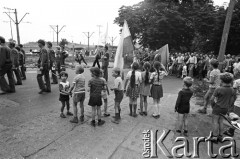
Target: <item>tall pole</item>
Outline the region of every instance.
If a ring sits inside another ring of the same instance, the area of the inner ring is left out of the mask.
[[[13,36],[12,27],[11,18],[10,20],[10,24],[11,32],[11,37],[13,41]],[[10,16],[10,11],[9,14]]]
[[[18,44],[20,44],[20,40],[19,31],[19,27],[18,23],[19,25],[17,15],[17,10],[15,8],[15,13],[16,25],[17,39]]]
[[[61,29],[59,31],[58,25],[54,26],[50,25],[50,26],[57,35],[57,46],[58,44],[58,36],[59,34],[65,26],[65,25],[61,27]],[[57,30],[56,31],[54,27],[56,27]]]
[[[56,26],[57,28],[57,46],[58,44],[58,25]]]
[[[110,40],[112,43],[112,47],[113,45],[114,40],[115,42],[116,36],[115,38],[111,37]]]
[[[101,31],[100,30],[102,26],[103,25],[97,25],[97,26],[99,29],[99,33],[98,46],[100,42],[100,37]]]
[[[19,29],[19,25],[26,15],[30,13],[25,13],[25,14],[18,23],[17,10],[17,9],[4,8],[7,9],[14,10],[15,17],[15,21],[12,19],[10,15],[6,12],[3,12],[7,14],[12,21],[16,24],[17,38],[18,46],[20,43],[20,36]]]
[[[88,52],[89,50],[89,40],[94,32],[93,31],[89,37],[89,32],[82,32],[87,36],[88,40]]]
[[[236,1],[237,0],[230,0],[230,3],[228,8],[226,17],[224,26],[224,30],[223,31],[221,43],[218,57],[219,63],[219,68],[221,72],[223,68],[223,62],[226,48],[228,36],[230,28],[232,16],[234,8]]]

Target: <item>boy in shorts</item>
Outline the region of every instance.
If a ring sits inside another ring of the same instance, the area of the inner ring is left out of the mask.
[[[104,88],[101,93],[103,101],[104,101],[104,115],[103,113],[104,117],[108,117],[111,115],[107,112],[108,104],[108,97],[107,96],[109,95],[109,91],[107,86],[107,82],[104,77],[103,72],[103,70],[100,70],[100,79],[102,79],[103,80],[105,84]]]
[[[102,98],[101,93],[105,86],[104,80],[100,79],[100,69],[97,67],[92,67],[90,70],[92,78],[93,79],[90,79],[88,83],[88,87],[90,88],[90,96],[88,105],[92,107],[92,119],[91,124],[92,126],[96,126],[95,118],[96,112],[97,110],[98,120],[98,124],[99,126],[104,124],[105,122],[105,121],[101,119],[101,112]]]
[[[85,76],[83,75],[84,69],[81,65],[77,65],[75,68],[75,73],[78,75],[74,78],[73,82],[73,86],[71,87],[69,92],[71,93],[71,92],[74,88],[73,99],[74,116],[73,119],[69,121],[73,123],[78,123],[78,119],[77,112],[78,112],[77,107],[78,102],[80,102],[80,105],[81,115],[79,119],[81,123],[82,122],[84,121],[84,109],[85,91]]]
[[[220,80],[219,78],[220,74],[220,70],[218,68],[219,63],[218,62],[216,59],[212,59],[210,63],[210,67],[212,67],[209,69],[213,69],[210,73],[210,79],[208,80],[204,80],[209,83],[209,89],[205,95],[204,98],[204,108],[197,111],[200,113],[205,114],[207,113],[207,107],[215,89],[220,86]]]
[[[221,85],[220,87],[216,88],[211,98],[212,109],[213,133],[209,140],[213,141],[215,143],[219,142],[223,142],[222,138],[223,130],[223,117],[220,115],[226,115],[228,112],[230,107],[233,103],[234,102],[235,92],[233,88],[230,86],[232,86],[233,76],[231,73],[227,73],[227,72],[220,75]]]
[[[121,109],[120,108],[120,104],[123,98],[123,82],[121,76],[121,72],[119,68],[114,68],[112,74],[113,77],[115,77],[114,83],[114,87],[110,89],[113,90],[114,90],[115,96],[115,118],[112,120],[110,120],[114,123],[119,124],[120,117],[120,113]]]

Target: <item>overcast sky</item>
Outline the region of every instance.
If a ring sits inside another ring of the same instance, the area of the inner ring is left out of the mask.
[[[38,0],[5,0],[1,1],[0,8],[0,32],[1,36],[4,36],[7,40],[11,38],[11,32],[9,20],[8,16],[3,12],[7,10],[2,7],[16,8],[18,13],[18,21],[23,17],[25,13],[29,13],[22,21],[19,26],[21,39],[21,43],[25,43],[31,41],[36,41],[39,39],[44,39],[48,41],[56,41],[56,35],[50,27],[50,25],[59,25],[60,29],[63,25],[67,25],[62,30],[59,35],[59,42],[61,38],[65,38],[69,41],[77,43],[82,43],[87,44],[87,38],[82,32],[94,32],[90,39],[90,43],[95,45],[98,43],[99,35],[99,27],[96,26],[101,24],[101,34],[105,34],[107,24],[108,22],[108,34],[109,38],[113,37],[117,37],[115,41],[114,40],[114,45],[118,45],[118,42],[120,37],[119,32],[120,28],[115,24],[113,24],[114,18],[118,16],[118,12],[119,8],[123,5],[133,5],[143,0]],[[221,5],[225,2],[229,2],[229,0],[214,0],[216,5]],[[13,38],[16,41],[16,27],[12,22]],[[11,15],[15,21],[14,14],[11,14]]]

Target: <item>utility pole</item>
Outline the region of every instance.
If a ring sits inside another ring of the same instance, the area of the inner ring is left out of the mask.
[[[9,21],[11,30],[11,39],[13,40],[12,26],[11,19],[9,17]],[[7,9],[8,11],[9,16],[11,12],[9,11],[14,9],[4,7],[4,9]],[[4,20],[4,22],[5,22],[5,21]]]
[[[225,21],[224,28],[223,32],[222,37],[220,48],[218,58],[219,64],[219,68],[221,72],[223,68],[223,62],[226,48],[228,36],[230,28],[232,16],[234,8],[236,1],[237,0],[230,0],[230,3],[228,8],[226,17]]]
[[[99,29],[99,33],[98,46],[100,42],[100,37],[101,31],[100,30],[102,26],[103,25],[97,25],[97,26]]]
[[[10,13],[9,11],[9,15],[7,12],[3,12],[6,13],[11,20],[16,24],[17,38],[18,46],[20,43],[20,36],[19,29],[19,25],[23,19],[27,14],[28,14],[30,13],[25,13],[25,14],[18,23],[17,11],[18,10],[4,7],[4,9],[13,10],[15,11],[13,12],[15,15],[15,21],[11,18]]]
[[[2,22],[9,23],[10,23],[11,33],[11,38],[13,41],[13,36],[12,29],[11,20],[9,21],[4,21]]]
[[[110,39],[110,40],[112,43],[112,49],[113,47],[113,43],[117,37],[113,38],[112,36]]]
[[[50,25],[50,26],[54,31],[57,35],[57,46],[58,44],[58,36],[59,34],[65,26],[65,25],[61,27],[60,31],[58,28],[60,27],[58,25],[52,26],[54,25]],[[56,31],[54,27],[56,27],[57,30]]]
[[[88,52],[89,50],[89,40],[94,32],[93,31],[89,37],[89,32],[82,32],[87,36],[88,40]]]

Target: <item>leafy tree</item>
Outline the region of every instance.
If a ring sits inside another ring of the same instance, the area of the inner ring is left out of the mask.
[[[132,6],[122,6],[119,10],[119,16],[113,21],[121,27],[126,19],[134,42],[138,42],[145,47],[149,47],[152,49],[157,49],[168,43],[172,50],[181,51],[195,51],[205,53],[213,52],[218,55],[227,11],[223,6],[213,6],[213,0],[181,0],[181,4],[178,0],[145,0]],[[226,51],[228,53],[237,54],[240,49],[240,1],[238,1],[235,6],[230,29]]]
[[[68,45],[69,41],[68,43],[67,39],[61,39],[60,43],[59,44],[60,46],[64,46]]]

